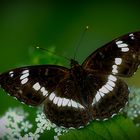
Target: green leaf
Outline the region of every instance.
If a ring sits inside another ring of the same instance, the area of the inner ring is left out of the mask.
[[[92,121],[89,126],[83,127],[85,128],[71,130],[67,133],[63,135],[59,136],[60,140],[138,140],[140,137],[140,126],[139,128],[135,126],[131,120],[122,116],[115,116],[115,117],[106,121]]]

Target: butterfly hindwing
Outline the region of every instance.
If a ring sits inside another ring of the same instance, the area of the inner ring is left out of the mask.
[[[82,79],[82,83],[77,82],[79,81],[74,81],[74,78],[73,80],[70,74],[69,76],[71,77],[62,80],[58,85],[55,91],[51,93],[44,103],[44,111],[47,117],[48,118],[53,122],[59,126],[72,127],[79,128],[77,127],[84,126],[91,120],[97,119],[102,120],[108,118],[109,118],[113,115],[118,113],[120,109],[124,107],[128,100],[128,88],[126,84],[120,79],[115,76],[111,75],[103,75],[94,71],[87,70],[84,74]]]
[[[89,77],[91,77],[89,81],[90,84],[88,85],[96,85],[91,88],[92,89],[93,89],[91,93],[93,93],[94,96],[92,96],[93,98],[91,106],[92,109],[91,110],[92,119],[97,119],[101,120],[109,118],[114,115],[118,113],[125,105],[128,101],[128,92],[129,94],[128,88],[125,82],[118,78],[113,75],[104,75],[100,74],[100,76],[96,75],[97,76],[93,76],[97,73],[93,73],[89,75],[94,75]],[[99,80],[94,81],[95,77]],[[94,90],[95,89],[97,90]]]
[[[109,43],[98,49],[89,56],[82,64],[85,69],[93,69],[99,71],[100,71],[103,73],[108,74],[112,73],[112,74],[124,77],[127,77],[132,76],[137,69],[140,63],[140,32],[133,32],[135,33],[130,33],[120,37],[114,40]]]
[[[38,105],[43,102],[48,95],[54,90],[55,90],[56,86],[62,78],[64,78],[66,74],[67,76],[68,71],[69,70],[65,68],[60,66],[46,65],[38,66],[31,66],[20,68],[14,69],[4,73],[0,75],[0,84],[2,88],[12,96],[13,96],[22,102],[23,102],[26,104],[35,106]]]
[[[45,100],[44,105],[44,111],[47,117],[48,118],[57,125],[59,126],[70,127],[78,128],[78,127],[86,125],[89,122],[90,118],[90,117],[87,110],[81,100],[82,99],[80,91],[76,84],[76,81],[73,80],[69,74],[68,77],[67,77],[60,82],[57,86],[56,90],[50,94],[50,96]],[[80,88],[82,88],[81,86]]]

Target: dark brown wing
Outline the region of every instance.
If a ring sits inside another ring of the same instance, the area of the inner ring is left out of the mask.
[[[128,101],[128,97],[129,93],[127,85],[117,76],[111,74],[107,75],[103,75],[97,71],[91,70],[85,70],[85,75],[83,75],[82,80],[83,82],[77,86],[76,90],[73,89],[75,89],[73,85],[70,89],[74,90],[73,96],[75,101],[79,102],[84,106],[86,111],[89,116],[87,115],[90,119],[89,120],[93,119],[97,119],[101,120],[109,118],[115,114],[117,114],[125,105]],[[81,95],[79,99],[79,101],[77,101],[78,97],[78,95]]]
[[[37,66],[31,66],[14,69],[4,73],[0,75],[0,84],[2,88],[12,96],[16,97],[19,101],[23,102],[26,104],[36,106],[42,103],[50,93],[56,89],[56,87],[61,80],[69,73],[69,70],[66,68],[60,66],[50,65],[39,65]]]
[[[117,114],[125,105],[128,101],[128,93],[129,93],[127,85],[122,80],[118,78],[113,75],[102,75],[94,76],[94,73],[92,73],[91,75],[90,73],[90,78],[88,81],[90,88],[89,88],[91,92],[94,96],[92,96],[93,98],[91,106],[91,112],[92,119],[98,119],[100,120],[107,119]],[[93,87],[92,85],[97,85]],[[95,78],[96,80],[96,81],[94,80]],[[94,90],[95,89],[97,90]]]
[[[82,99],[81,92],[80,92],[82,88],[79,84],[79,87],[74,80],[68,75],[68,76],[59,83],[55,91],[51,93],[49,97],[45,100],[44,105],[44,110],[46,115],[48,119],[55,123],[55,124],[59,126],[70,127],[78,128],[78,127],[86,125],[89,122],[90,118],[90,117],[87,110],[83,104],[82,105],[81,97]]]
[[[100,73],[93,71],[87,70],[83,76],[79,84],[79,82],[75,80],[69,75],[59,83],[55,91],[51,93],[44,103],[44,110],[47,117],[48,118],[53,122],[59,126],[72,127],[73,127],[77,128],[81,126],[85,126],[90,120],[95,119],[100,119],[100,120],[108,118],[115,114],[116,114],[120,111],[119,110],[123,108],[128,100],[128,88],[126,84],[121,80],[115,76],[110,74],[111,75],[103,75]]]
[[[112,74],[124,77],[127,77],[132,76],[137,69],[139,64],[140,64],[140,32],[133,32],[120,37],[114,40],[109,43],[98,49],[89,56],[82,64],[84,69],[91,69],[100,71],[103,73],[108,74],[112,73]]]

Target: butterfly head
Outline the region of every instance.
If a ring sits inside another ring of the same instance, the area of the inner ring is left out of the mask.
[[[76,80],[81,79],[82,76],[83,78],[84,73],[83,69],[81,65],[79,65],[79,63],[73,59],[71,59],[71,70],[70,68],[71,73],[70,71],[72,77],[76,78]]]
[[[71,68],[77,66],[79,66],[79,64],[76,60],[72,59],[71,58],[70,66],[71,64]]]

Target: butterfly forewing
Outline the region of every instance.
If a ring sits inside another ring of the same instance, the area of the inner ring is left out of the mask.
[[[68,71],[69,70],[65,68],[60,66],[42,65],[44,66],[32,66],[14,69],[4,73],[0,75],[0,84],[2,88],[12,96],[16,97],[19,100],[27,104],[35,106],[38,105],[44,101],[46,97],[50,94],[50,92],[54,91],[57,85],[61,80],[63,78],[67,75]]]
[[[82,64],[85,69],[93,69],[99,71],[100,71],[105,74],[109,74],[111,73],[115,75],[126,77],[132,76],[137,69],[139,64],[140,64],[140,32],[133,32],[135,33],[130,33],[121,37],[118,38],[109,43],[98,49],[89,56]]]

